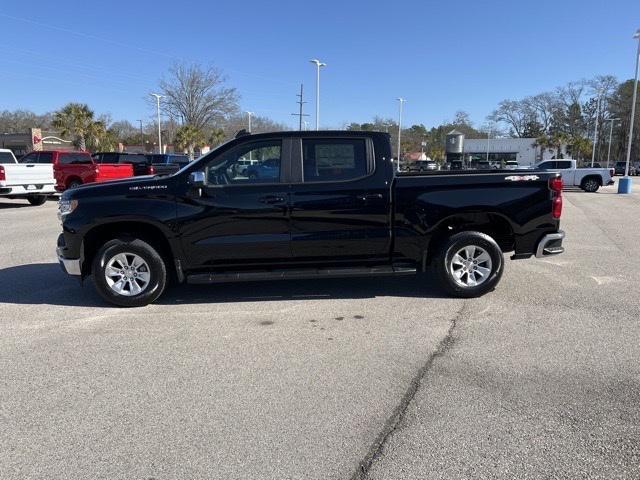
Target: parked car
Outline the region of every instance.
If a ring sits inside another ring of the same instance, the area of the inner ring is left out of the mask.
[[[420,172],[433,171],[438,170],[438,166],[436,162],[432,160],[417,160],[409,164],[408,171],[411,172]]]
[[[546,160],[536,165],[535,169],[561,173],[565,185],[578,186],[586,192],[596,192],[601,186],[613,184],[614,168],[576,168],[576,160],[568,159],[560,159],[558,160]]]
[[[509,160],[505,162],[504,169],[507,170],[513,170],[521,168],[516,160]]]
[[[271,181],[278,177],[280,160],[278,159],[270,158],[265,160],[258,160],[256,164],[251,165],[246,168],[246,176],[250,179],[257,179],[263,181]]]
[[[449,170],[463,170],[465,167],[464,162],[460,160],[454,160],[449,163]]]
[[[40,153],[36,152],[31,158],[31,162],[19,163],[10,149],[0,149],[0,196],[11,199],[25,199],[32,205],[42,205],[46,200],[48,195],[55,193],[55,182],[52,164],[45,161],[46,153],[42,154],[42,160],[40,164]]]
[[[176,173],[181,168],[189,164],[190,160],[187,155],[179,154],[146,154],[147,159],[150,163],[156,175],[170,175]]]
[[[96,164],[89,153],[80,151],[44,151],[42,152],[32,152],[21,158],[20,163],[29,163],[33,162],[40,163],[51,163],[53,167],[53,172],[56,183],[55,187],[56,191],[61,192],[70,188],[74,188],[86,183],[101,182],[121,178],[133,176],[133,167],[129,164]]]
[[[614,170],[614,175],[625,175],[626,167],[626,161],[620,161],[615,163]],[[630,163],[629,168],[629,175],[635,176],[639,174],[639,170],[636,164]]]
[[[509,172],[448,171],[434,175],[396,174],[388,133],[345,131],[293,132],[243,135],[210,152],[172,176],[135,178],[67,190],[58,203],[63,233],[58,237],[57,254],[66,273],[82,278],[92,275],[97,291],[107,301],[120,306],[143,306],[156,300],[165,289],[169,276],[194,284],[261,280],[402,275],[429,270],[448,293],[458,297],[476,297],[496,288],[504,269],[504,252],[511,252],[513,260],[562,254],[564,233],[559,228],[562,205],[562,181],[560,174],[542,170],[520,175]],[[238,175],[234,165],[250,154],[255,158],[269,158],[256,171],[269,171],[268,183],[260,175],[252,178]]]
[[[91,155],[93,160],[96,164],[130,164],[133,168],[133,176],[148,175],[152,175],[156,174],[154,167],[145,154],[140,153],[118,152],[97,152]]]

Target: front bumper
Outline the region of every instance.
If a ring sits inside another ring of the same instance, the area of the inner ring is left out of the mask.
[[[64,272],[70,275],[75,276],[81,276],[81,259],[67,259],[60,255],[58,255],[60,265]]]
[[[536,257],[540,258],[548,256],[560,254],[565,251],[564,247],[562,246],[562,242],[565,236],[565,232],[561,230],[557,232],[545,235],[540,241],[536,250]]]
[[[63,271],[68,274],[74,276],[81,276],[82,272],[82,258],[68,258],[64,255],[69,253],[68,249],[65,243],[64,235],[60,234],[58,238],[57,244],[56,253],[58,257],[59,263]]]

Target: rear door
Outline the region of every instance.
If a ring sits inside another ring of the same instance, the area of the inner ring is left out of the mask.
[[[345,263],[388,262],[391,245],[390,211],[391,199],[391,186],[382,168],[375,169],[375,154],[372,141],[366,137],[334,137],[328,136],[297,139],[293,150],[292,161],[292,174],[297,177],[291,189],[291,244],[293,259],[298,262],[316,262],[320,261]]]
[[[181,220],[180,230],[183,247],[188,263],[187,268],[209,269],[228,266],[249,268],[263,264],[285,263],[291,260],[288,208],[288,167],[291,139],[274,137],[257,140],[248,140],[201,163],[206,179],[206,186],[202,188],[199,196],[191,194],[182,200],[183,204],[178,206]],[[258,164],[268,162],[277,166],[274,170],[261,169],[262,175],[249,177],[239,166],[247,157],[256,160]]]

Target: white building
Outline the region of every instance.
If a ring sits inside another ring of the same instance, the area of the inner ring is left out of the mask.
[[[489,153],[489,161],[492,162],[515,160],[522,166],[533,165],[543,160],[554,158],[556,152],[536,146],[536,138],[507,138],[473,139],[465,138],[463,146],[464,152],[464,157],[468,164],[472,165],[480,161],[485,161],[487,157],[487,150]],[[562,154],[566,157],[566,145],[562,145]]]

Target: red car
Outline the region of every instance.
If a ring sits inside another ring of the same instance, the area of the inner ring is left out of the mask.
[[[53,164],[53,171],[56,182],[55,189],[60,192],[87,183],[100,182],[133,176],[133,166],[129,164],[96,164],[88,152],[74,151],[34,151],[21,158],[18,163],[48,163]]]

